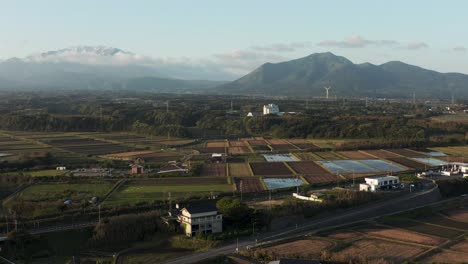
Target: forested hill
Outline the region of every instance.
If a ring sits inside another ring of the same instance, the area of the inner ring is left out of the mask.
[[[252,72],[237,80],[215,88],[216,93],[263,95],[276,96],[280,95],[289,96],[310,96],[321,97],[325,96],[324,86],[331,86],[330,96],[362,97],[366,96],[373,97],[405,98],[412,97],[414,92],[418,98],[436,98],[445,99],[450,98],[452,94],[456,97],[468,97],[468,75],[456,73],[441,73],[396,61],[389,62],[381,65],[376,65],[368,63],[360,64],[355,64],[343,57],[329,53],[317,53],[303,58],[274,64],[270,63],[264,64]]]

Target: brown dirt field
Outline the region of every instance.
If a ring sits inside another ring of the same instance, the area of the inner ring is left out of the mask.
[[[294,145],[288,144],[274,144],[270,145],[273,149],[275,151],[293,150],[296,149],[296,150],[298,149],[293,146]]]
[[[266,146],[267,144],[268,143],[264,140],[248,140],[248,143],[252,146]]]
[[[395,158],[402,157],[394,153],[386,151],[387,150],[366,150],[364,152],[376,157],[385,159],[390,158]]]
[[[236,189],[239,193],[240,192],[241,186],[241,181],[242,183],[242,191],[245,193],[262,191],[264,190],[263,186],[260,181],[260,178],[254,177],[247,177],[245,178],[234,178],[234,181],[236,185]]]
[[[444,250],[444,251],[428,257],[422,260],[421,263],[468,263],[468,254],[461,252],[452,251]]]
[[[339,231],[327,235],[327,237],[334,239],[341,240],[348,240],[358,238],[363,236],[363,234],[358,232],[352,231]]]
[[[281,162],[270,162],[266,163],[250,163],[250,165],[255,176],[256,175],[268,176],[279,175],[293,175],[293,173]]]
[[[305,161],[301,162],[288,162],[288,165],[299,174],[314,175],[330,175],[330,173],[326,170],[314,162],[312,161]]]
[[[410,232],[407,230],[403,230],[395,228],[384,228],[374,227],[376,228],[364,229],[358,229],[362,232],[371,235],[381,237],[408,242],[432,246],[439,245],[447,241],[445,239],[438,237],[434,237],[426,235]]]
[[[334,245],[329,241],[317,239],[312,240],[299,240],[291,242],[270,247],[265,249],[277,255],[286,256],[291,256],[291,255],[304,257],[315,256],[319,256],[323,250],[324,250]]]
[[[443,157],[435,157],[438,159],[443,160],[449,162],[467,162],[468,160],[468,158],[463,157],[459,156],[447,156]]]
[[[350,159],[372,159],[374,158],[370,155],[363,152],[357,151],[340,151],[336,152]]]
[[[251,152],[249,148],[245,146],[240,146],[238,147],[228,147],[228,153],[233,154],[240,154],[251,153]]]
[[[307,181],[310,184],[316,184],[323,183],[336,182],[338,178],[336,175],[331,174],[327,174],[325,175],[305,175],[303,176]],[[340,180],[341,182],[341,177]]]
[[[285,144],[289,144],[286,140],[280,139],[267,139],[269,140],[265,140],[271,145],[276,145],[276,144],[280,145]]]
[[[388,160],[395,162],[409,168],[422,169],[423,169],[428,166],[425,165],[425,164],[406,158],[388,158]]]
[[[336,160],[343,159],[343,158],[337,155],[335,154],[337,153],[331,152],[316,152],[315,154],[321,157],[326,160]]]
[[[456,210],[448,212],[448,217],[454,220],[461,222],[468,222],[468,212],[465,210]]]
[[[245,143],[242,141],[229,141],[229,146],[234,147],[241,147],[245,146]]]
[[[427,157],[429,156],[422,153],[406,149],[388,149],[388,151],[398,154],[403,156],[412,158],[423,157]]]
[[[229,163],[229,175],[233,177],[242,177],[251,176],[251,174],[249,170],[248,165],[247,163]]]
[[[222,141],[218,141],[216,142],[208,142],[206,143],[206,147],[211,148],[209,147],[214,147],[218,148],[221,147],[223,148],[227,146],[227,142]]]
[[[424,248],[411,245],[405,245],[381,240],[373,239],[363,239],[353,243],[352,245],[344,249],[333,255],[333,258],[337,257],[339,259],[345,258],[348,256],[352,256],[352,257],[361,255],[371,259],[378,259],[382,258],[393,261],[397,263],[401,263],[421,253],[425,250]]]
[[[204,164],[200,174],[200,176],[211,177],[226,177],[226,165],[223,163],[214,163],[210,164]]]
[[[466,240],[464,240],[450,247],[451,250],[459,251],[461,252],[468,253],[468,241]]]

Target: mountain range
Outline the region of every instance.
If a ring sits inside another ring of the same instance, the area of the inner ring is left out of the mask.
[[[408,98],[415,94],[420,98],[435,98],[468,97],[468,75],[457,73],[441,73],[396,61],[389,62],[379,65],[369,63],[355,64],[344,57],[328,53],[317,53],[298,59],[277,63],[266,63],[239,79],[229,82],[220,80],[231,78],[223,73],[194,66],[176,66],[169,63],[158,63],[152,58],[110,47],[77,46],[70,48],[47,52],[22,58],[13,58],[0,62],[0,89],[53,90],[53,89],[126,90],[171,93],[201,93],[299,97],[304,96],[323,97],[325,93],[324,86],[331,86],[330,96]]]
[[[412,97],[414,92],[419,98],[449,98],[453,95],[459,97],[468,97],[468,75],[457,73],[441,73],[396,61],[392,61],[379,65],[369,63],[355,64],[343,57],[328,53],[317,53],[303,58],[274,64],[266,63],[248,74],[235,81],[216,87],[216,92],[232,94],[269,95],[297,96],[314,96],[321,97],[325,96],[325,86],[331,87],[329,96],[353,96],[358,97],[368,96],[402,98]]]

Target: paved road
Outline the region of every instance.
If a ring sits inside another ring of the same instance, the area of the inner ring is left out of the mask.
[[[437,186],[424,191],[408,194],[394,199],[377,202],[357,208],[347,210],[339,214],[323,219],[318,219],[293,227],[279,231],[267,233],[257,237],[257,241],[253,238],[241,240],[238,245],[239,250],[254,246],[258,243],[268,243],[280,238],[283,239],[290,236],[296,236],[299,234],[307,235],[322,229],[347,225],[365,220],[369,220],[379,216],[396,213],[438,201],[440,197]],[[166,264],[177,264],[194,263],[211,258],[222,255],[230,254],[236,251],[237,243],[235,242],[203,252],[167,261]]]

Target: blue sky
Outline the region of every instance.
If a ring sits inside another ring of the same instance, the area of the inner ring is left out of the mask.
[[[380,63],[392,60],[399,60],[420,66],[445,72],[454,71],[468,73],[468,1],[430,1],[426,0],[360,1],[330,0],[326,1],[298,0],[281,1],[253,0],[221,1],[217,0],[155,1],[84,0],[76,1],[50,0],[46,1],[0,0],[0,59],[25,56],[36,53],[79,45],[106,45],[157,58],[163,58],[180,62],[201,63],[214,62],[239,74],[253,69],[265,61],[275,62],[303,56],[316,52],[330,51],[348,58],[357,63],[365,62]]]

